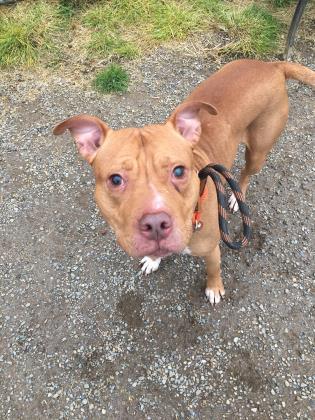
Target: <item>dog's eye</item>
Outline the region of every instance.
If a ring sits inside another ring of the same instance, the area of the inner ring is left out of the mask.
[[[185,170],[184,166],[178,166],[173,169],[173,174],[175,178],[182,178],[185,172]]]
[[[116,187],[121,186],[123,182],[123,178],[118,174],[114,174],[109,177],[109,179],[111,184]]]

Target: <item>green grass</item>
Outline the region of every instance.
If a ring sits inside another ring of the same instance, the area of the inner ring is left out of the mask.
[[[190,1],[186,0],[176,1],[150,0],[145,1],[139,0],[110,0],[106,2],[101,2],[90,8],[84,14],[82,20],[83,25],[103,33],[107,33],[110,38],[118,38],[121,42],[125,42],[133,45],[133,49],[137,48],[140,52],[143,49],[149,48],[153,45],[174,40],[180,40],[186,38],[189,34],[200,30],[200,27],[204,27],[206,21],[200,10],[192,5]],[[92,39],[88,49],[91,49]],[[95,37],[94,33],[91,38]],[[100,35],[97,39],[101,39]]]
[[[120,66],[115,64],[111,64],[104,70],[97,74],[93,82],[94,87],[100,92],[102,93],[123,92],[127,91],[128,86],[129,82],[129,77],[126,71]]]
[[[132,59],[139,55],[139,51],[138,47],[134,44],[123,39],[118,35],[114,36],[110,36],[106,30],[102,31],[97,31],[92,34],[89,42],[87,46],[88,52],[93,54],[93,56],[113,56],[117,58],[121,57],[122,58]]]
[[[225,32],[230,41],[217,47],[215,52],[232,56],[263,57],[276,53],[279,46],[280,36],[286,28],[279,19],[288,22],[286,8],[293,4],[293,0],[265,0],[261,2],[236,2],[224,0],[71,0],[23,0],[14,7],[0,7],[0,66],[29,66],[41,61],[50,66],[72,58],[91,60],[132,59],[161,44],[185,40],[191,35],[202,32],[209,33],[209,39],[212,31]]]
[[[76,14],[82,10],[86,9],[98,1],[99,0],[59,0],[58,5],[60,14],[63,15],[64,18],[69,19],[76,15]]]
[[[76,11],[76,9],[72,4],[65,0],[61,0],[59,3],[59,13],[65,20],[69,20],[70,19],[75,15]]]
[[[177,1],[147,0],[146,2],[134,0],[110,0],[91,7],[85,12],[82,20],[83,24],[98,31],[92,34],[88,50],[102,53],[113,53],[124,57],[124,48],[120,51],[120,45],[131,45],[140,51],[157,43],[168,42],[174,40],[182,40],[191,34],[204,30],[210,26],[218,26],[226,31],[231,39],[230,44],[221,49],[221,53],[227,53],[232,55],[254,57],[262,56],[276,49],[281,28],[280,22],[264,8],[255,4],[250,4],[244,7],[240,7],[230,2],[215,0],[197,0],[193,2],[186,0]],[[116,44],[111,40],[117,39]]]
[[[162,41],[179,40],[185,39],[190,34],[199,31],[201,27],[205,27],[206,22],[200,10],[192,5],[183,1],[179,3],[174,1],[169,2],[163,2],[154,10],[151,27],[148,35],[154,39]]]
[[[37,1],[35,5],[31,7],[26,4],[18,4],[13,12],[0,15],[0,66],[17,66],[24,65],[29,66],[35,63],[44,54],[54,49],[53,36],[61,29],[61,25],[59,21],[58,9],[52,5],[50,5],[43,1]]]
[[[221,52],[230,54],[234,56],[257,57],[263,57],[267,54],[276,51],[281,31],[281,23],[273,16],[263,8],[254,4],[252,4],[244,8],[236,9],[231,11],[227,10],[225,14],[221,14],[220,18],[221,22],[231,38],[231,42],[225,46],[221,48]]]
[[[272,4],[270,5],[281,8],[286,7],[294,3],[297,3],[296,0],[270,0],[268,1]]]
[[[123,29],[131,26],[143,24],[143,22],[146,22],[151,11],[152,0],[145,1],[139,0],[109,0],[107,1],[101,1],[87,9],[86,13],[84,13],[82,21],[86,25],[95,28],[100,28],[112,30]]]

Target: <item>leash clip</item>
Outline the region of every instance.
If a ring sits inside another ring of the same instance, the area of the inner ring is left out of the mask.
[[[194,226],[194,231],[200,231],[202,229],[203,223],[203,222],[199,220],[200,221],[196,220]]]

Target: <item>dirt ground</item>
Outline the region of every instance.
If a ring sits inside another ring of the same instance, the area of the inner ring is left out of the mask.
[[[53,138],[52,127],[68,116],[83,112],[98,115],[114,128],[162,121],[192,88],[218,67],[211,57],[199,52],[194,55],[176,50],[160,49],[130,66],[133,82],[127,94],[102,96],[82,86],[75,78],[18,71],[1,74],[0,186],[1,190],[0,321],[0,419],[65,418],[88,419],[236,419],[310,419],[314,414],[314,267],[312,258],[314,161],[314,97],[310,88],[294,82],[289,83],[291,109],[287,128],[271,155],[265,168],[252,181],[247,199],[252,214],[254,237],[249,247],[241,252],[232,251],[223,246],[223,273],[227,294],[226,300],[213,309],[203,296],[205,268],[202,260],[186,256],[172,256],[163,261],[159,270],[146,278],[139,273],[139,261],[131,259],[118,248],[113,235],[99,215],[93,200],[93,179],[88,165],[80,159],[69,136]],[[313,64],[314,54],[297,52],[296,59],[309,65]],[[242,161],[241,154],[233,171],[238,174]]]

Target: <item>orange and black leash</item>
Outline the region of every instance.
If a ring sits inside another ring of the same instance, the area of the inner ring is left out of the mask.
[[[251,236],[251,224],[250,220],[249,209],[245,202],[244,197],[238,184],[231,174],[224,166],[217,164],[209,164],[200,170],[198,174],[201,181],[200,190],[200,198],[204,197],[207,177],[210,176],[215,184],[217,194],[218,206],[218,212],[219,226],[222,240],[230,249],[238,250],[247,245]],[[225,178],[236,198],[243,222],[243,235],[241,241],[233,241],[230,236],[227,221],[227,202],[225,189],[219,174],[220,174]],[[195,230],[200,230],[202,226],[202,223],[200,219],[200,202],[199,200],[194,214],[195,224]]]

